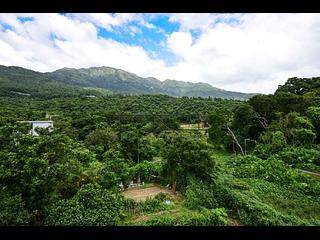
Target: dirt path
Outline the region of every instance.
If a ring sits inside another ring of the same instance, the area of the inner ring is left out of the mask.
[[[318,173],[308,171],[300,169],[296,169],[299,171],[303,173],[311,175],[319,178],[320,176],[320,174]]]
[[[166,193],[174,197],[176,196],[172,193],[172,191],[167,188],[158,186],[153,186],[149,187],[140,189],[139,188],[126,190],[121,194],[123,195],[127,198],[130,198],[135,200],[136,201],[143,201],[147,199],[147,197],[153,197],[157,195],[157,194],[161,192]]]

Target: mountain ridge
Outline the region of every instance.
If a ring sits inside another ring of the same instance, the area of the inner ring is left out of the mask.
[[[130,93],[137,94],[152,94],[156,93],[161,94],[166,94],[171,96],[180,97],[184,96],[193,97],[208,97],[225,98],[248,99],[258,93],[245,93],[229,91],[211,86],[211,84],[202,82],[196,83],[168,79],[161,81],[154,77],[149,77],[145,78],[141,77],[136,74],[120,69],[103,66],[100,67],[81,68],[79,69],[73,68],[61,69],[51,72],[44,73],[52,78],[67,83],[73,83],[80,86],[106,88],[117,93],[122,93],[126,94]],[[88,78],[85,79],[81,78],[80,74],[82,74]],[[120,86],[125,83],[130,85],[127,86]]]
[[[163,94],[175,97],[206,97],[232,99],[239,99],[246,100],[257,94],[234,92],[214,87],[211,84],[202,82],[198,83],[187,82],[169,79],[161,81],[153,77],[144,78],[124,70],[105,66],[82,68],[77,69],[65,67],[51,72],[45,72],[43,73],[17,66],[6,66],[0,65],[0,89],[11,92],[19,92],[36,95],[49,95],[51,90],[57,94],[60,90],[66,95],[78,95],[93,94],[100,95],[104,92],[110,94],[110,93],[130,95],[151,94]]]

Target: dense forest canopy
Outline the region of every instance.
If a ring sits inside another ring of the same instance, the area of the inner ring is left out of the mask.
[[[128,96],[102,93],[90,98],[92,89],[85,90],[40,80],[34,87],[33,95],[13,94],[9,91],[28,93],[27,89],[21,89],[29,77],[36,81],[32,72],[19,69],[15,73],[19,80],[12,83],[9,77],[1,77],[0,116],[0,225],[320,225],[320,181],[320,121],[319,78],[304,79],[291,78],[273,94],[253,96],[247,101],[194,97],[173,97],[165,95],[144,95]],[[123,196],[119,186],[121,181],[126,189],[132,180],[160,186],[168,186],[177,198],[162,193],[143,202],[136,202]],[[54,130],[38,129],[38,138],[29,134],[30,124],[18,122],[28,120],[46,120],[46,114],[51,115],[54,122]],[[138,209],[143,218],[129,211],[133,206]]]

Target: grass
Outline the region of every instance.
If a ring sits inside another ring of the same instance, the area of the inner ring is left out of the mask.
[[[319,218],[320,214],[320,202],[313,198],[311,198],[299,192],[295,192],[291,191],[273,183],[258,179],[246,179],[245,181],[249,183],[251,187],[251,189],[261,200],[263,202],[270,205],[277,210],[285,214],[292,214],[304,219],[308,219]]]
[[[267,204],[283,214],[294,215],[302,219],[309,220],[315,219],[319,219],[320,213],[320,200],[310,196],[306,195],[299,191],[292,191],[280,185],[276,184],[260,179],[238,178],[239,180],[244,181],[249,185],[250,191],[257,195],[262,203]],[[231,161],[235,154],[229,153],[219,149],[214,149],[212,153],[216,160],[217,164],[217,170],[222,174],[232,174],[232,170],[229,170],[226,163]],[[235,223],[232,219],[228,222],[231,224]]]
[[[229,168],[226,167],[226,163],[231,159],[236,156],[235,154],[224,151],[225,150],[215,148],[215,149],[212,150],[212,155],[213,155],[217,165],[218,171],[226,173],[229,173]]]

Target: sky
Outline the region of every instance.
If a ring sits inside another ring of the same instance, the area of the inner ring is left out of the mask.
[[[11,66],[19,66],[41,72],[53,71],[64,67],[75,68],[86,68],[96,66],[105,66],[117,68],[134,73],[142,77],[154,77],[162,81],[168,79],[192,82],[204,82],[226,90],[250,93],[272,93],[290,77],[313,77],[320,76],[320,13],[292,14],[288,13],[274,14],[268,13],[230,14],[180,13],[176,14],[146,13],[84,13],[78,14],[72,13],[4,14],[0,13],[0,65]]]

